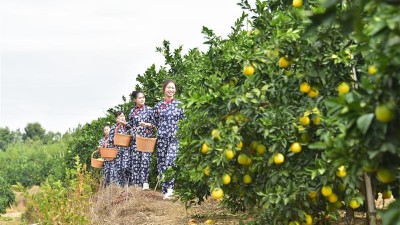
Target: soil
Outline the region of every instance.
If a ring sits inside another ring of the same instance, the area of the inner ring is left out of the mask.
[[[207,199],[202,205],[195,205],[186,210],[184,204],[179,201],[173,200],[163,200],[161,192],[155,191],[143,191],[139,188],[131,187],[127,188],[123,188],[115,186],[111,186],[100,190],[91,198],[91,207],[88,213],[88,217],[93,225],[129,225],[133,224],[138,225],[179,225],[183,224],[190,225],[197,225],[210,224],[221,225],[226,224],[235,225],[239,225],[241,221],[246,221],[251,220],[251,216],[241,213],[237,214],[233,214],[221,207],[218,201],[211,198]],[[7,213],[0,215],[0,225],[14,225],[21,224],[20,218],[25,209],[26,204],[26,200],[20,192],[16,192],[16,201],[13,207],[7,209]],[[380,209],[394,201],[394,199],[385,200],[385,205],[384,204],[380,193],[375,205]],[[365,214],[356,212],[354,224],[365,224]],[[338,225],[343,225],[347,224],[344,218],[336,223]],[[37,192],[39,188],[34,186],[33,191],[29,190],[28,192]],[[212,220],[212,223],[205,223],[208,221]],[[346,214],[342,212],[343,218]]]

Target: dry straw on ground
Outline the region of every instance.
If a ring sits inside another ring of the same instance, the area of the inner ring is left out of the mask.
[[[91,223],[98,225],[100,224],[105,225],[109,224],[118,225],[126,225],[130,224],[141,225],[158,225],[205,224],[205,220],[212,219],[214,225],[230,224],[234,225],[239,223],[239,215],[235,215],[229,214],[226,210],[222,209],[216,201],[211,199],[207,200],[204,204],[197,206],[193,206],[186,211],[183,202],[168,200],[163,200],[161,192],[151,191],[143,191],[139,188],[132,187],[124,188],[115,186],[111,186],[101,190],[92,197],[92,206],[89,215]]]

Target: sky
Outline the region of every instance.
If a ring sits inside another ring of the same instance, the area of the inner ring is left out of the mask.
[[[22,129],[29,123],[38,122],[48,131],[63,133],[93,120],[106,115],[107,109],[122,103],[122,96],[127,96],[134,90],[137,74],[143,74],[148,67],[154,64],[158,67],[163,65],[163,56],[155,51],[162,45],[163,40],[168,40],[173,48],[183,45],[184,51],[194,48],[206,49],[204,35],[200,33],[203,26],[210,28],[218,35],[224,38],[230,33],[235,21],[242,14],[242,10],[235,0],[204,0],[200,1],[180,0],[149,0],[143,1],[121,0],[1,0],[0,7],[1,18],[0,23],[0,127],[8,127],[12,130]]]

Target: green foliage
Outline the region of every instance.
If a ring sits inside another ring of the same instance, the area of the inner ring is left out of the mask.
[[[37,123],[28,123],[24,129],[25,131],[22,137],[22,138],[25,142],[27,139],[36,140],[44,140],[46,131],[40,124],[40,123],[35,122]]]
[[[376,2],[356,1],[304,1],[304,5],[298,9],[291,7],[291,1],[257,1],[254,7],[244,0],[238,4],[252,16],[244,13],[236,22],[228,39],[222,39],[207,28],[202,28],[209,48],[205,54],[194,49],[183,56],[179,47],[172,54],[167,41],[158,51],[164,54],[167,67],[156,71],[153,65],[143,76],[138,77],[139,87],[148,92],[152,100],[157,98],[156,84],[167,78],[175,79],[183,86],[180,97],[184,104],[187,119],[180,124],[181,147],[177,162],[178,167],[170,169],[167,174],[177,179],[177,192],[187,204],[199,202],[214,188],[221,187],[225,193],[223,203],[234,210],[249,210],[263,208],[258,211],[261,224],[286,224],[290,221],[304,221],[306,212],[319,222],[328,223],[325,218],[338,219],[337,207],[319,194],[312,200],[308,195],[312,190],[318,193],[323,185],[330,185],[341,202],[348,206],[351,199],[356,199],[360,204],[364,200],[361,183],[366,168],[375,170],[380,166],[389,166],[395,178],[399,175],[399,80],[399,27],[399,8],[381,1]],[[318,91],[317,97],[301,93],[298,88],[303,81],[309,83],[312,90]],[[388,122],[378,121],[376,114],[376,106],[386,106]],[[251,145],[255,141],[268,147],[265,155],[259,155]],[[301,142],[303,151],[296,155],[288,149],[293,142]],[[350,94],[339,94],[337,88],[342,81],[350,85]],[[244,76],[242,70],[248,64],[255,68],[254,76]],[[276,153],[282,153],[285,157],[285,163],[276,165],[273,160]],[[236,159],[241,153],[251,159],[247,165],[240,165]],[[232,178],[231,184],[223,186],[221,176],[227,172]],[[233,149],[236,158],[228,160],[224,155],[224,149]],[[347,171],[345,177],[337,177],[337,171],[342,165]],[[372,64],[378,71],[375,76],[368,75],[367,70]],[[243,184],[242,179],[246,174],[253,178],[252,184]],[[290,62],[284,69],[278,63],[283,56]],[[202,143],[207,143],[210,149],[206,154],[200,152]],[[300,117],[308,117],[311,122],[305,125],[299,122]],[[211,136],[211,130],[218,130],[220,138],[216,139]],[[212,169],[209,176],[203,173],[205,167]],[[387,185],[379,184],[379,190],[388,189]],[[236,146],[241,140],[244,144],[243,150]],[[398,178],[391,186],[398,187]],[[243,25],[251,28],[243,31]]]
[[[65,140],[51,144],[46,145],[39,141],[31,141],[17,143],[9,146],[4,152],[0,152],[0,165],[2,165],[2,169],[0,171],[0,177],[4,177],[10,184],[15,184],[19,182],[26,186],[37,185],[44,181],[48,177],[53,177],[56,179],[62,179],[65,165],[64,158],[65,151],[67,146]]]
[[[6,127],[4,128],[0,128],[0,150],[5,150],[8,144],[12,143],[14,141],[14,137],[12,133],[9,129],[10,128]]]
[[[40,192],[32,195],[28,195],[27,204],[28,202],[27,209],[23,216],[24,220],[30,223],[37,222],[45,224],[89,224],[88,218],[86,216],[86,212],[89,210],[90,198],[94,191],[96,185],[91,173],[86,170],[86,165],[80,163],[79,157],[75,157],[75,165],[73,169],[68,169],[66,172],[64,181],[49,179],[40,185]]]
[[[15,200],[15,196],[11,189],[11,185],[1,176],[0,177],[0,213],[5,213],[7,207],[11,206],[14,202]]]

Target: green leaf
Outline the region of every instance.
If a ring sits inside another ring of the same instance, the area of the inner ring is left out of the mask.
[[[374,117],[374,114],[372,113],[368,114],[367,114],[360,116],[357,120],[357,126],[363,134],[366,134],[369,128]]]

